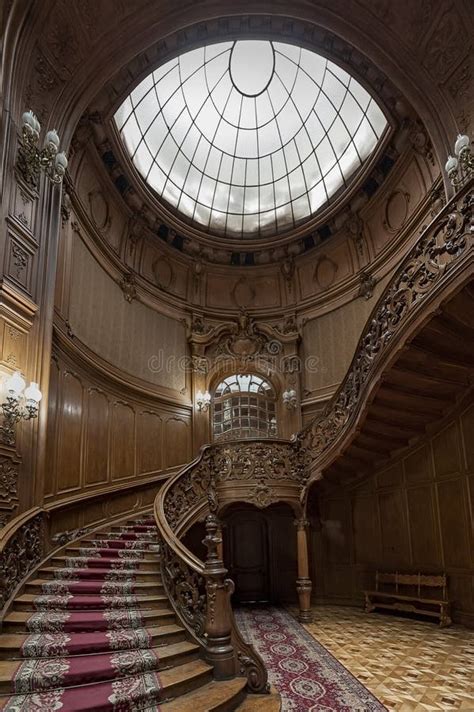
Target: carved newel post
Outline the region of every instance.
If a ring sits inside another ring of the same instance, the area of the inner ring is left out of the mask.
[[[207,639],[207,648],[206,655],[209,663],[214,666],[214,675],[216,679],[227,679],[235,676],[235,658],[231,638],[231,606],[230,597],[234,590],[234,585],[231,579],[226,578],[227,571],[219,554],[222,540],[219,521],[216,515],[212,513],[207,516],[205,521],[206,535],[203,542],[207,548],[208,552],[204,568],[204,574],[206,583],[207,605],[205,627]]]
[[[311,599],[312,583],[309,577],[308,545],[307,536],[307,532],[309,525],[309,521],[303,518],[295,521],[297,529],[297,551],[298,577],[296,583],[299,602],[299,620],[304,623],[311,622],[312,618],[311,611]]]

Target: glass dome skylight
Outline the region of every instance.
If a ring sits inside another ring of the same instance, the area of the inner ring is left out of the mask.
[[[280,234],[292,228],[324,206],[344,187],[374,150],[387,125],[386,118],[375,100],[355,79],[331,61],[303,48],[277,42],[247,40],[215,44],[190,51],[168,62],[149,75],[132,91],[115,114],[116,125],[136,168],[152,189],[173,208],[207,232],[232,237]]]

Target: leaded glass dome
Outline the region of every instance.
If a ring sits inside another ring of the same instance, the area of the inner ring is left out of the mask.
[[[385,115],[373,97],[350,75],[333,62],[309,50],[280,42],[241,40],[210,45],[189,51],[169,61],[148,75],[128,96],[115,114],[116,126],[138,172],[161,199],[188,220],[207,232],[231,238],[279,235],[297,226],[325,206],[348,185],[374,150],[387,127]]]

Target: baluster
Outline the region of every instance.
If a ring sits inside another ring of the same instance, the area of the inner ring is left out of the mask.
[[[220,524],[216,515],[212,513],[207,516],[205,521],[206,535],[203,542],[208,551],[204,567],[204,575],[206,583],[207,606],[205,626],[205,631],[207,639],[206,654],[208,662],[214,666],[214,675],[216,679],[228,679],[235,676],[235,655],[231,640],[231,606],[230,597],[234,590],[234,585],[231,579],[226,578],[227,572],[220,555],[222,540]]]
[[[296,584],[299,601],[299,620],[304,623],[311,622],[312,618],[311,609],[311,599],[312,583],[309,577],[308,545],[307,538],[307,530],[309,526],[309,521],[303,518],[295,521],[297,528],[297,548],[298,570],[298,576]]]

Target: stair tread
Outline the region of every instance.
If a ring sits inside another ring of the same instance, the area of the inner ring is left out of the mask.
[[[159,576],[158,571],[151,571],[147,569],[123,569],[129,573],[131,575],[135,574],[139,574],[142,576],[146,575],[151,576]],[[39,570],[39,574],[42,571],[47,571],[51,572],[56,571],[59,569],[70,569],[70,566],[45,566]],[[94,567],[94,571],[103,571],[110,572],[110,569],[106,568],[101,568],[97,567]],[[77,569],[79,571],[82,569],[78,566]],[[116,569],[121,571],[122,569]]]
[[[239,677],[230,680],[222,681],[213,681],[189,693],[180,696],[169,702],[162,702],[159,707],[165,712],[211,712],[215,709],[219,709],[222,704],[238,695],[245,689],[247,679]]]
[[[156,687],[155,709],[160,698],[172,693],[174,687],[187,682],[190,683],[198,681],[200,677],[206,677],[212,671],[212,667],[200,660],[187,663],[159,672],[159,683]],[[104,696],[104,690],[107,697],[110,693],[110,681],[102,681],[65,688],[65,694],[74,695],[74,705],[71,709],[83,711],[92,709],[84,701],[93,694],[94,698]],[[50,697],[48,691],[35,693],[35,702],[37,709],[49,709],[48,705]],[[5,695],[0,695],[0,703],[2,707],[9,700],[19,698],[23,695]],[[141,679],[145,674],[130,675],[127,679]]]
[[[25,611],[13,611],[5,615],[4,622],[26,623],[33,613],[37,613],[39,612]],[[170,609],[158,609],[154,610],[146,609],[140,609],[140,613],[143,618],[163,617],[167,617],[174,612]],[[103,614],[103,610],[87,610],[84,614],[86,616],[99,613]],[[121,609],[117,609],[118,613]],[[128,610],[134,610],[133,608]]]
[[[139,581],[133,582],[134,588],[139,589],[143,589],[145,590],[153,586],[155,587],[157,586],[162,587],[161,579],[156,582],[145,582]],[[41,578],[28,580],[25,585],[27,587],[41,587],[45,584],[51,583],[51,579]],[[130,582],[114,582],[114,585],[120,586],[122,584],[127,584]],[[95,583],[92,581],[87,581],[86,584]],[[77,584],[82,582],[75,582],[77,586]],[[67,580],[64,582],[67,583]],[[103,583],[102,581],[99,583]]]
[[[124,599],[133,596],[137,603],[142,602],[166,601],[168,600],[167,596],[156,594],[147,595],[145,594],[137,594],[134,593],[130,594],[125,594],[121,595],[113,594],[114,598]],[[15,602],[28,603],[34,603],[39,598],[45,596],[53,596],[56,594],[22,594],[15,597]],[[100,598],[104,595],[109,596],[112,594],[91,594],[75,593],[71,596],[78,599]],[[87,609],[88,611],[93,609]]]
[[[32,634],[28,632],[22,633],[3,633],[0,637],[0,650],[17,650],[19,654],[23,645]],[[151,637],[164,637],[172,634],[185,633],[185,631],[181,626],[174,624],[169,624],[161,626],[151,626],[146,629]],[[68,634],[71,639],[79,642],[81,639],[88,640],[87,636],[94,635],[90,633],[73,633]],[[17,656],[21,659],[24,659],[19,655]]]
[[[281,696],[277,693],[272,693],[268,695],[247,695],[246,699],[236,708],[236,712],[280,712],[281,708]]]
[[[155,652],[161,662],[165,663],[168,659],[180,654],[195,652],[199,651],[199,645],[186,640],[175,643],[170,643],[163,646],[153,646],[148,649]],[[0,660],[0,684],[11,680],[21,663],[29,659],[27,658],[10,660]],[[109,657],[111,655],[118,652],[129,652],[128,650],[124,651],[112,651],[112,650],[94,654],[92,655],[88,654],[73,656],[77,660],[87,661],[87,659],[92,657],[96,659],[99,656]]]

